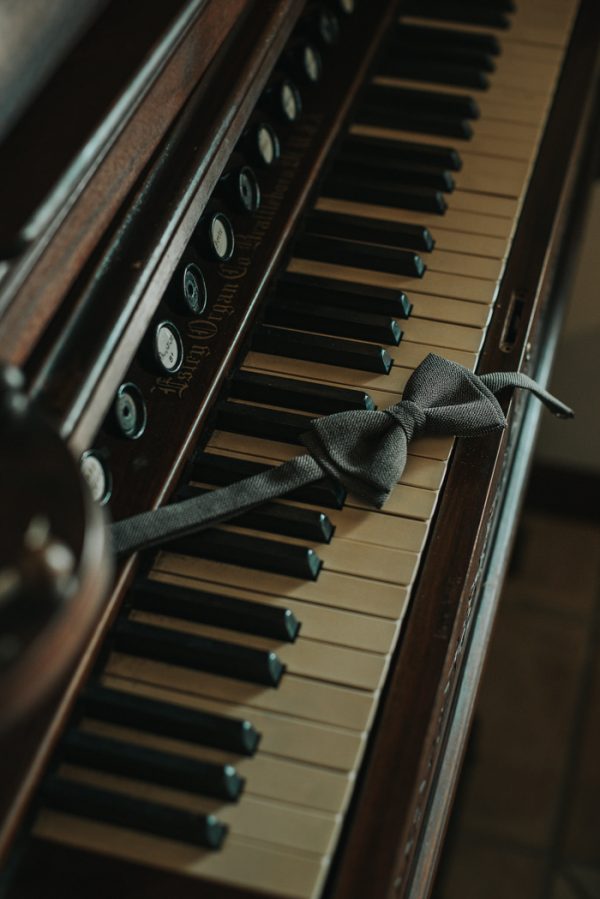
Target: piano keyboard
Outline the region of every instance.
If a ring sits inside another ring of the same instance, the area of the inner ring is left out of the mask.
[[[127,616],[117,625],[108,659],[98,682],[84,695],[77,724],[67,737],[63,761],[46,786],[46,801],[34,829],[40,838],[184,873],[188,876],[296,899],[313,899],[322,890],[419,565],[453,445],[452,440],[427,438],[412,442],[404,476],[382,512],[323,485],[322,498],[294,497],[271,505],[269,518],[252,517],[217,529],[209,537],[158,552],[146,585],[133,592]],[[442,47],[435,69],[433,53],[395,73],[385,54],[342,145],[365,146],[375,165],[416,144],[463,165],[447,172],[438,211],[385,204],[367,182],[361,198],[342,164],[333,166],[309,223],[318,239],[300,239],[283,281],[295,285],[295,297],[242,360],[241,377],[268,376],[280,395],[265,393],[273,404],[235,396],[226,401],[215,430],[197,459],[190,488],[203,490],[240,476],[244,466],[274,465],[297,454],[301,420],[319,412],[321,402],[358,403],[365,392],[380,408],[397,401],[412,370],[432,351],[475,369],[578,5],[574,0],[520,0],[509,29],[437,18],[442,4],[424,3],[407,5],[400,24],[410,36],[430,34]],[[360,309],[365,313],[405,292],[413,306],[411,316],[397,320],[404,337],[393,330],[378,356],[378,344],[329,331],[301,295],[303,284],[308,298],[312,288],[377,290]],[[408,275],[355,263],[344,229],[350,221],[393,234],[398,223],[431,232],[435,246],[411,251]],[[474,97],[481,117],[465,120],[435,111],[445,96],[451,109],[466,109]],[[301,342],[298,358],[273,352],[295,334]],[[469,42],[491,48],[499,42],[501,54],[468,51]],[[436,181],[441,167],[424,166],[418,177]],[[474,74],[486,90],[454,83]],[[315,384],[327,388],[311,406],[310,391]],[[304,329],[296,322],[312,310],[314,324]],[[278,378],[305,385],[300,395]],[[472,133],[471,139],[444,132],[446,128]],[[228,603],[226,620],[214,607]],[[420,277],[414,253],[427,267]],[[386,107],[393,110],[393,124],[385,121]],[[462,63],[476,57],[483,68]]]

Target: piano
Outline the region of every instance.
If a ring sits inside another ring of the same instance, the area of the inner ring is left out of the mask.
[[[27,395],[77,462],[76,471],[108,522],[228,483],[296,455],[307,419],[343,409],[384,407],[397,401],[412,370],[432,351],[477,371],[520,370],[546,381],[594,161],[600,10],[595,0],[188,0],[81,3],[61,2],[41,16],[20,11],[6,32],[30,53],[14,53],[9,107],[1,134],[0,331],[2,359],[23,371]],[[428,896],[432,888],[530,459],[539,409],[522,397],[506,403],[508,430],[476,439],[421,438],[410,445],[407,468],[388,503],[378,512],[327,480],[210,531],[117,562],[109,589],[90,607],[93,623],[32,707],[0,728],[0,883],[5,899],[115,895],[300,899]]]

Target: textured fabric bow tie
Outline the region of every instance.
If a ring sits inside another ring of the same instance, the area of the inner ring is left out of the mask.
[[[211,526],[328,475],[341,482],[347,489],[380,509],[401,476],[406,463],[408,442],[419,435],[474,436],[505,428],[506,420],[495,394],[507,388],[519,387],[528,389],[559,417],[572,418],[573,412],[526,375],[518,373],[495,373],[478,376],[462,366],[430,353],[407,381],[402,401],[384,410],[342,412],[314,420],[302,439],[310,454],[299,456],[277,467],[217,490],[117,522],[111,528],[114,548],[118,554],[148,548]]]

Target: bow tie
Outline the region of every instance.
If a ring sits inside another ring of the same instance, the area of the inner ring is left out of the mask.
[[[331,415],[311,422],[311,430],[301,437],[311,454],[328,474],[343,483],[346,488],[380,509],[401,476],[406,463],[407,445],[413,438],[424,435],[476,436],[504,428],[506,420],[495,394],[508,387],[524,387],[529,389],[559,417],[573,417],[573,412],[526,376],[518,373],[497,373],[478,376],[461,366],[430,353],[409,378],[401,402],[381,411],[354,411]]]
[[[384,410],[342,412],[314,420],[302,439],[310,454],[299,456],[277,467],[217,490],[114,523],[111,527],[114,551],[123,553],[166,543],[170,540],[207,528],[327,475],[339,481],[349,490],[376,507],[381,507],[400,478],[406,463],[408,443],[415,437],[426,435],[476,436],[505,428],[506,420],[496,395],[505,389],[517,387],[528,389],[559,417],[572,418],[573,412],[526,375],[519,373],[495,373],[478,376],[462,366],[430,353],[408,379],[402,401]]]

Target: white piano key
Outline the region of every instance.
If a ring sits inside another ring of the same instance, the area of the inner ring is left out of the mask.
[[[303,581],[295,578],[258,571],[253,571],[231,564],[177,555],[173,553],[159,552],[154,565],[156,570],[238,587],[248,588],[278,596],[295,598],[335,608],[394,619],[401,617],[404,610],[407,591],[402,585],[357,578],[326,570],[321,572],[317,581]],[[416,509],[427,505],[421,494],[429,496],[434,491],[411,488],[411,499]],[[407,517],[421,517],[416,515]]]
[[[227,838],[227,852],[203,850],[184,843],[166,840],[139,832],[45,809],[39,815],[34,826],[34,836],[53,842],[59,842],[73,847],[146,865],[150,858],[159,869],[183,872],[189,877],[205,879],[238,887],[269,891],[286,899],[316,899],[326,872],[328,859],[293,850],[286,851],[259,841],[233,837]]]
[[[234,766],[239,775],[247,779],[243,794],[278,800],[282,802],[334,813],[342,812],[347,805],[352,785],[352,778],[350,774],[278,757],[261,749],[252,757],[240,756],[232,753],[110,723],[85,718],[78,727],[84,732],[126,741],[132,744],[215,764]],[[114,679],[112,683],[119,687],[126,688],[127,684]]]
[[[528,162],[533,158],[539,137],[541,129],[524,126],[515,124],[510,128],[511,136],[507,135],[505,127],[504,137],[500,134],[490,137],[475,131],[472,139],[468,143],[460,144],[460,154],[463,159],[467,153],[478,155],[489,155]],[[449,142],[447,138],[424,134],[420,135],[398,129],[373,126],[362,123],[357,123],[351,127],[350,133],[360,135],[379,137],[389,140],[411,140],[438,146],[448,146]],[[438,219],[447,219],[449,210],[442,216],[431,216]],[[516,128],[516,135],[511,135]]]
[[[310,677],[322,681],[365,690],[376,690],[380,688],[383,676],[387,668],[386,654],[369,652],[311,640],[301,634],[293,644],[226,629],[201,624],[163,615],[134,610],[129,615],[131,620],[188,634],[221,640],[240,646],[277,652],[289,673],[301,677]]]
[[[422,278],[413,278],[367,269],[336,265],[298,258],[293,258],[288,265],[288,271],[292,273],[312,275],[360,284],[378,286],[406,291],[410,296],[414,293],[426,293],[489,304],[493,302],[497,287],[496,282],[480,278],[443,274],[433,271],[426,271]],[[478,197],[464,191],[462,197]],[[501,198],[491,198],[497,200]]]
[[[267,689],[230,678],[212,675],[120,653],[111,653],[106,668],[107,674],[160,687],[198,699],[198,707],[222,714],[250,718],[273,753],[298,760],[349,771],[359,751],[365,729],[368,725],[373,711],[374,693],[315,681],[289,674],[283,677],[279,687]],[[331,729],[326,733],[321,729],[323,724]],[[315,739],[320,745],[312,745]]]
[[[387,619],[330,608],[292,599],[221,585],[217,590],[226,596],[290,609],[300,623],[302,635],[308,638],[348,647],[383,653],[387,653],[396,636],[397,622]],[[386,525],[378,530],[371,524],[376,536],[372,539],[376,542],[379,531],[394,547],[400,539],[411,540],[410,549],[416,552],[420,550],[425,533],[424,523],[412,521],[400,522],[400,526],[395,528],[388,517]],[[216,589],[214,583],[197,579],[191,580],[184,577],[153,570],[150,574],[151,579],[166,583],[171,583],[193,589],[209,591]],[[346,510],[344,516],[339,519],[347,524],[346,531],[351,530],[348,525],[353,515],[361,521],[372,523],[372,513],[360,513],[356,510]],[[365,526],[364,530],[372,537],[372,530]],[[414,525],[413,530],[407,525]],[[362,533],[360,526],[356,529]]]
[[[482,329],[486,327],[491,315],[491,307],[481,304],[424,294],[414,295],[414,303],[412,315],[413,320],[427,319],[442,324],[453,324]]]
[[[245,796],[243,801],[235,804],[104,772],[72,765],[61,765],[58,770],[58,774],[71,782],[86,784],[131,797],[164,804],[172,807],[204,814],[213,814],[221,821],[229,826],[231,834],[242,837],[256,839],[280,847],[318,854],[330,852],[340,824],[339,816],[331,813],[307,809],[253,796]]]

